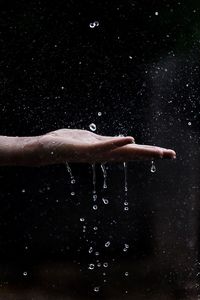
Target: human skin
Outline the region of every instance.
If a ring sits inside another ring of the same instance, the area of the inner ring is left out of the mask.
[[[135,144],[134,138],[130,136],[123,137],[101,136],[86,130],[70,129],[60,129],[40,136],[26,137],[14,137],[0,136],[0,165],[3,166],[9,165],[28,166],[38,166],[54,164],[59,164],[68,162],[77,163],[87,163],[116,162],[124,162],[136,160],[149,160],[163,158],[167,158],[172,159],[176,157],[176,153],[172,150],[154,146],[141,145]]]

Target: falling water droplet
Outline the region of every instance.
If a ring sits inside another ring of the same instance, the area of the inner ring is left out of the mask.
[[[125,248],[128,249],[129,247],[129,245],[128,244],[124,244]]]
[[[103,202],[106,206],[109,202],[107,199],[103,198],[102,199]]]
[[[71,184],[75,184],[75,179],[72,179],[71,182]]]
[[[89,126],[90,130],[92,131],[96,131],[96,125],[93,123],[92,122]]]
[[[151,164],[151,172],[154,173],[156,172],[156,167],[154,161],[152,159]]]
[[[93,226],[93,230],[96,231],[98,230],[98,227],[95,226],[94,228]]]
[[[80,222],[84,222],[86,220],[84,218],[80,218]]]
[[[27,276],[29,274],[27,272],[23,272],[23,276]]]
[[[129,273],[127,272],[125,272],[125,276],[129,276]]]
[[[130,208],[126,206],[125,208],[124,206],[124,211],[128,211],[129,209]]]
[[[101,168],[103,173],[104,182],[103,183],[103,189],[106,189],[107,187],[107,173],[105,164],[101,164]]]
[[[102,116],[102,112],[98,112],[98,116]]]
[[[95,286],[93,290],[95,291],[93,292],[99,292],[100,288],[97,286],[96,287]]]
[[[104,262],[103,265],[103,267],[107,268],[108,267],[108,263],[106,262]]]
[[[94,252],[93,251],[93,247],[90,247],[88,251],[90,253]]]
[[[124,189],[126,193],[128,191],[127,176],[127,163],[125,162],[123,163],[124,169]]]
[[[98,208],[98,206],[97,205],[93,205],[93,210],[97,210]]]
[[[109,242],[111,241],[107,241],[105,244],[105,247],[109,247],[111,243]]]
[[[89,265],[88,269],[93,270],[95,266],[93,265],[95,264],[89,264]]]

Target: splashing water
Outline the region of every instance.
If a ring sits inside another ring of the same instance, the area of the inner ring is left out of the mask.
[[[154,161],[152,159],[151,164],[151,169],[150,169],[152,173],[155,173],[156,171],[156,167]]]
[[[90,130],[94,132],[95,130],[96,132],[96,125],[93,123],[92,122],[89,126]]]
[[[127,176],[127,163],[125,162],[123,163],[124,169],[124,191],[127,192],[128,191]]]
[[[101,164],[101,168],[103,173],[104,182],[103,183],[103,189],[107,189],[107,173],[105,164]]]
[[[75,184],[75,180],[73,175],[72,172],[72,171],[67,161],[66,164],[67,170],[70,176],[71,184]]]
[[[96,195],[96,168],[95,164],[92,164],[92,175],[93,189],[93,195]]]

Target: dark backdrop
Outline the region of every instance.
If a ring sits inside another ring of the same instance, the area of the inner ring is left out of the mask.
[[[121,165],[108,166],[108,188],[106,195],[111,203],[107,206],[101,203],[102,192],[102,173],[97,165],[97,183],[99,207],[97,212],[92,211],[92,179],[91,166],[75,164],[71,167],[76,179],[75,189],[76,195],[71,197],[72,187],[65,166],[54,166],[38,168],[1,168],[0,173],[1,206],[0,217],[0,255],[2,262],[2,278],[10,278],[6,270],[8,265],[16,270],[13,281],[23,280],[22,271],[28,270],[31,278],[35,264],[42,264],[47,261],[68,261],[80,264],[87,274],[87,264],[92,261],[87,251],[90,244],[99,249],[103,260],[119,260],[116,264],[123,267],[124,261],[138,265],[143,260],[151,273],[170,284],[176,282],[177,287],[186,282],[192,282],[192,288],[198,280],[197,272],[198,260],[199,204],[199,110],[200,6],[198,1],[132,1],[74,1],[20,1],[14,3],[7,1],[0,1],[0,108],[1,114],[0,121],[1,135],[16,135],[23,136],[40,134],[60,128],[79,128],[89,130],[89,123],[96,123],[98,134],[132,134],[139,143],[154,144],[175,149],[177,153],[177,162],[162,161],[156,164],[158,171],[151,175],[149,162],[139,163],[131,162],[128,169],[129,193],[129,212],[124,212],[123,169]],[[123,243],[127,243],[131,246],[127,254],[122,252]],[[79,219],[84,216],[87,230],[83,233],[83,225]],[[103,243],[110,239],[112,247],[106,250]],[[89,23],[99,21],[99,26],[90,29]],[[100,228],[98,234],[94,234],[93,227],[96,223]],[[137,272],[132,271],[131,283],[135,280]],[[143,276],[147,271],[142,264],[141,270]],[[98,112],[102,112],[102,116],[98,116]]]

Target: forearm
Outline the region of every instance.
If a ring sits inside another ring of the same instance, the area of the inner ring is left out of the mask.
[[[38,137],[14,137],[0,136],[0,166],[7,166],[11,165],[26,166],[37,165],[39,161],[39,146]]]

